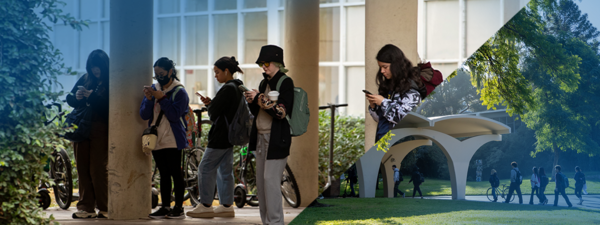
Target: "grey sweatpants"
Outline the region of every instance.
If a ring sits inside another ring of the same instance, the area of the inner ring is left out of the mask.
[[[282,203],[281,182],[287,161],[287,157],[282,159],[273,159],[267,160],[267,153],[269,144],[270,134],[257,134],[256,163],[256,174],[260,214],[263,224],[284,224],[284,217]]]

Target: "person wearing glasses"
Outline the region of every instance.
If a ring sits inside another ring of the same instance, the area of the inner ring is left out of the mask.
[[[157,129],[157,138],[155,150],[151,152],[160,173],[160,179],[162,207],[149,215],[150,218],[157,219],[167,218],[178,219],[185,219],[184,209],[183,211],[184,181],[182,176],[181,163],[182,149],[187,147],[186,131],[183,122],[189,109],[189,99],[188,95],[177,77],[177,73],[174,62],[166,57],[162,57],[155,62],[154,67],[155,79],[159,82],[150,86],[145,86],[143,90],[144,96],[140,109],[140,115],[143,120],[148,120],[148,126],[153,126],[158,124]],[[170,208],[172,187],[171,179],[173,179],[175,196],[175,205],[173,209]]]
[[[261,48],[259,56],[256,62],[263,70],[263,79],[260,84],[258,90],[254,89],[245,93],[246,100],[249,104],[250,111],[255,116],[250,138],[249,151],[255,151],[256,159],[256,175],[261,221],[265,224],[284,224],[284,219],[280,186],[283,172],[285,168],[291,145],[290,125],[286,119],[286,114],[291,116],[294,96],[294,85],[292,79],[284,77],[288,71],[285,67],[283,59],[283,49],[274,45],[266,45]],[[276,100],[271,100],[268,94],[272,91],[280,92]],[[284,79],[281,84],[280,89],[275,90],[280,79]]]

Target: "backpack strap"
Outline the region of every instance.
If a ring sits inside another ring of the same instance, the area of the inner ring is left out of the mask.
[[[172,101],[174,101],[176,94],[184,87],[180,85],[179,85],[174,88],[174,91],[171,97],[172,97]],[[183,119],[184,118],[180,117],[180,120],[183,125],[183,127],[187,129],[187,125]]]
[[[285,75],[281,75],[283,76],[278,80],[276,87],[276,91],[278,91],[279,93],[280,87],[283,81],[287,78],[289,78],[289,77]]]

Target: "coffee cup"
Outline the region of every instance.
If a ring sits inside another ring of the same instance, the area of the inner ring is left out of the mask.
[[[270,91],[268,94],[270,100],[272,101],[276,101],[278,100],[279,92],[275,91]]]

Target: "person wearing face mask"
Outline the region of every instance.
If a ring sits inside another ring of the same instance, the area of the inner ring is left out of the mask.
[[[234,181],[233,174],[233,146],[229,141],[229,125],[233,120],[239,104],[243,97],[241,91],[239,91],[238,86],[244,84],[241,80],[232,78],[236,72],[244,73],[239,67],[238,61],[233,57],[222,57],[214,63],[214,67],[215,77],[219,83],[224,84],[216,94],[214,99],[197,94],[201,99],[203,103],[207,106],[210,119],[213,123],[208,135],[208,145],[198,168],[200,172],[199,174],[200,204],[193,210],[186,214],[191,217],[203,218],[220,217],[234,217],[235,213],[232,206],[233,202]],[[217,184],[220,205],[214,208],[211,206],[213,201],[215,180]]]
[[[107,54],[103,51],[99,49],[91,52],[87,60],[86,67],[87,73],[79,79],[67,97],[67,102],[72,108],[91,107],[92,115],[92,121],[89,138],[85,141],[73,143],[79,186],[79,200],[77,204],[77,212],[72,214],[73,219],[86,218],[107,218],[108,192],[108,175],[107,171],[108,157],[108,132],[109,86],[109,59]],[[97,208],[99,212],[94,211]]]
[[[186,132],[183,120],[189,109],[189,100],[188,95],[177,77],[177,73],[174,62],[163,56],[155,62],[154,66],[155,79],[159,82],[151,86],[147,86],[143,88],[144,97],[141,104],[140,111],[140,115],[143,120],[148,120],[148,126],[156,125],[157,121],[160,121],[157,128],[157,138],[155,150],[151,152],[160,173],[160,178],[162,207],[148,216],[154,219],[168,218],[175,219],[184,219],[185,216],[183,208],[184,182],[182,175],[181,164],[182,149],[186,148],[188,144],[186,137]],[[170,208],[171,196],[171,178],[173,179],[175,196],[175,205],[173,209]]]
[[[261,48],[259,56],[256,62],[263,70],[263,79],[260,84],[258,90],[254,89],[245,93],[246,100],[249,104],[250,111],[255,117],[250,137],[249,150],[255,151],[256,159],[256,175],[261,221],[265,224],[284,224],[281,191],[280,187],[283,171],[286,165],[291,145],[291,139],[290,126],[285,115],[291,116],[294,96],[294,85],[292,79],[283,77],[287,71],[283,59],[283,49],[274,45],[266,45]],[[276,100],[271,100],[268,96],[269,91],[278,91],[279,95]],[[280,89],[275,90],[280,79],[284,79],[281,84]]]
[[[388,44],[381,48],[376,57],[379,67],[376,77],[376,82],[378,85],[378,94],[365,94],[369,104],[369,112],[373,119],[378,123],[376,135],[376,142],[404,118],[413,108],[419,104],[422,99],[421,96],[425,96],[427,92],[425,85],[421,81],[418,68],[413,67],[412,63],[408,60],[400,49],[392,44]]]

